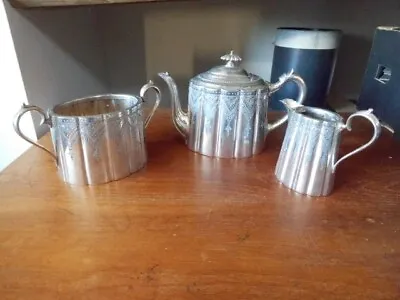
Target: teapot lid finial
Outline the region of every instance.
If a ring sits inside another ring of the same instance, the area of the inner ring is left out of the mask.
[[[190,81],[194,83],[198,86],[203,87],[203,86],[210,87],[217,89],[226,89],[231,91],[235,90],[244,89],[248,90],[251,88],[258,89],[262,89],[266,88],[266,82],[260,77],[251,73],[249,73],[238,64],[243,59],[232,50],[219,58],[226,63],[224,64],[216,66],[207,71],[197,75]]]
[[[225,66],[228,67],[233,67],[237,66],[235,64],[236,62],[240,62],[242,59],[241,57],[235,54],[233,50],[231,50],[230,53],[223,56],[220,58],[224,61],[228,61],[227,62]]]

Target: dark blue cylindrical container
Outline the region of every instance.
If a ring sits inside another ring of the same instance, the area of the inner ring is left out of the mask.
[[[293,27],[282,27],[277,29],[271,73],[271,82],[276,82],[282,74],[292,70],[305,80],[307,87],[307,96],[304,102],[305,105],[317,107],[326,108],[326,97],[329,92],[332,79],[335,67],[338,49],[342,33],[340,30],[334,29],[297,28]],[[279,100],[286,98],[296,99],[298,94],[298,88],[294,83],[288,82],[278,91],[271,96],[270,110],[286,110]]]

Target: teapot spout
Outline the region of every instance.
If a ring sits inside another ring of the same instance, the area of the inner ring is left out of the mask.
[[[176,128],[180,133],[183,137],[187,138],[189,130],[189,121],[188,114],[182,110],[178,92],[177,86],[175,82],[168,72],[162,72],[157,75],[162,78],[167,84],[170,91],[171,101],[171,106],[172,116],[173,122]]]
[[[300,112],[304,112],[305,110],[305,109],[304,105],[300,104],[296,101],[287,98],[287,99],[280,100],[285,106],[288,111]]]

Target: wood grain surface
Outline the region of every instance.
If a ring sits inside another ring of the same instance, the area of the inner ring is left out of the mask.
[[[39,149],[31,148],[0,175],[0,299],[97,299],[230,299],[400,299],[400,145],[395,143],[386,131],[373,147],[345,162],[338,168],[335,189],[330,197],[312,198],[296,194],[283,187],[275,180],[274,169],[283,137],[284,128],[269,134],[264,153],[249,160],[213,159],[190,152],[173,127],[168,112],[158,111],[147,130],[148,166],[132,176],[116,182],[93,187],[68,186],[59,180],[51,157]],[[353,132],[343,135],[341,153],[347,152],[367,140],[372,131],[368,124],[355,120]],[[45,136],[41,141],[50,146],[49,137]]]
[[[78,6],[95,5],[132,3],[165,2],[190,1],[201,1],[199,0],[9,0],[12,6],[16,8],[29,8],[52,7],[59,7]]]

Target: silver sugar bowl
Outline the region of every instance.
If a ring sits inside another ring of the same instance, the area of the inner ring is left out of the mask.
[[[158,74],[167,84],[171,93],[172,109],[172,117],[176,128],[183,135],[190,150],[208,156],[226,158],[246,158],[260,153],[263,149],[268,132],[279,127],[287,121],[287,114],[273,123],[268,123],[267,113],[270,96],[279,89],[287,82],[292,81],[296,83],[299,89],[298,103],[303,103],[306,93],[306,86],[302,78],[292,72],[282,75],[277,83],[271,83],[264,81],[261,77],[247,72],[240,65],[241,58],[232,51],[221,58],[226,64],[215,67],[204,73],[198,75],[190,80],[189,86],[188,113],[184,112],[181,107],[176,83],[166,71]]]
[[[72,100],[56,106],[46,111],[34,105],[24,105],[14,117],[14,128],[17,134],[28,142],[44,150],[54,158],[60,176],[66,183],[76,185],[96,185],[124,178],[141,169],[147,164],[147,153],[145,141],[145,130],[160,102],[161,98],[159,89],[150,81],[141,88],[140,96],[119,94],[106,94],[93,96]],[[20,129],[20,119],[26,112],[36,111],[41,115],[43,124],[49,125],[53,144],[54,153],[26,136]],[[148,116],[144,118],[143,105],[145,93],[152,88],[156,94],[156,101]]]

